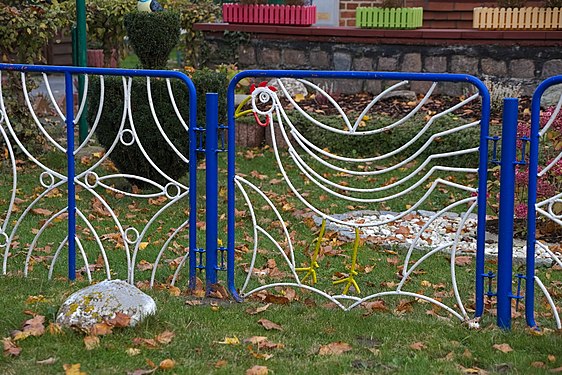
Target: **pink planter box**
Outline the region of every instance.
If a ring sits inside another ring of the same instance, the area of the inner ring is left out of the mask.
[[[224,22],[233,23],[260,24],[292,25],[297,26],[310,26],[316,22],[316,6],[299,6],[277,5],[251,5],[229,4],[223,4],[223,18]]]

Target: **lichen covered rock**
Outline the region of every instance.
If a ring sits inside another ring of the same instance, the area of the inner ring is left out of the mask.
[[[108,280],[89,286],[78,291],[71,295],[63,304],[58,312],[56,322],[64,326],[88,329],[98,323],[115,318],[117,311],[130,317],[130,326],[134,326],[147,316],[152,315],[156,312],[156,305],[154,300],[149,296],[136,287],[122,280]]]

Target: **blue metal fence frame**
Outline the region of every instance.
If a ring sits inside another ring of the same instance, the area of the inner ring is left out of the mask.
[[[269,78],[348,79],[381,80],[436,81],[440,82],[469,83],[477,87],[482,99],[482,114],[480,128],[478,205],[478,214],[476,266],[475,286],[476,302],[475,317],[482,316],[484,309],[484,278],[488,276],[484,271],[484,254],[486,225],[488,156],[490,109],[490,96],[487,88],[484,83],[474,76],[463,74],[433,73],[360,72],[354,71],[322,71],[300,70],[248,70],[237,74],[230,82],[227,93],[228,148],[227,199],[227,285],[230,292],[235,299],[240,300],[235,284],[235,270],[234,266],[235,246],[235,178],[236,155],[235,140],[235,92],[237,84],[244,78]]]
[[[68,260],[68,278],[73,281],[76,277],[76,251],[74,238],[76,233],[76,216],[75,184],[69,182],[74,181],[75,174],[74,145],[74,114],[73,75],[91,75],[162,78],[178,79],[185,83],[189,93],[189,181],[189,204],[190,208],[189,227],[190,286],[195,288],[196,274],[195,254],[198,250],[196,238],[197,208],[197,165],[196,161],[197,145],[197,126],[196,122],[197,114],[197,99],[195,86],[189,77],[183,73],[175,71],[157,70],[123,69],[76,67],[14,64],[6,64],[0,63],[0,71],[11,71],[29,73],[64,74],[65,79],[67,154],[68,214],[68,249],[69,253]]]
[[[529,181],[528,186],[527,241],[525,287],[525,313],[527,325],[534,328],[538,326],[535,320],[535,307],[534,303],[535,297],[535,258],[536,236],[536,221],[537,217],[536,212],[538,175],[540,135],[540,123],[541,99],[546,90],[552,86],[562,83],[562,75],[558,75],[547,79],[540,84],[535,91],[532,98],[531,113],[530,147],[529,156]]]

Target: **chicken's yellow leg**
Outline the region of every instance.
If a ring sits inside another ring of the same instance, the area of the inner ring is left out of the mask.
[[[303,282],[310,276],[312,276],[312,286],[317,282],[317,276],[315,268],[319,268],[319,264],[317,262],[318,257],[321,244],[325,232],[326,224],[326,219],[323,219],[319,235],[316,241],[315,249],[313,254],[311,258],[310,267],[296,268],[295,271],[300,272],[307,271],[306,275],[302,278],[301,282]]]
[[[355,270],[357,261],[357,256],[360,238],[359,233],[359,228],[355,227],[355,239],[353,247],[352,259],[350,271],[349,276],[340,280],[334,281],[333,284],[335,285],[343,283],[347,283],[343,291],[343,294],[346,295],[352,285],[353,285],[358,294],[361,294],[360,289],[357,283],[354,279],[354,276],[358,275],[357,271]]]

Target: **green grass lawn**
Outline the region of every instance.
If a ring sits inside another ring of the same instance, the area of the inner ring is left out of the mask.
[[[537,293],[538,319],[545,328],[540,335],[526,329],[521,305],[515,313],[512,332],[503,332],[495,327],[495,300],[488,301],[480,330],[471,330],[446,311],[419,299],[394,296],[345,312],[314,293],[283,287],[273,288],[242,303],[221,299],[206,299],[196,303],[188,291],[186,271],[182,273],[177,284],[182,294],[167,286],[179,258],[185,254],[188,238],[185,229],[173,240],[156,270],[156,288],[145,291],[157,301],[158,313],[134,328],[115,329],[112,334],[100,337],[100,346],[92,350],[85,350],[84,334],[67,330],[60,334],[47,333],[16,342],[23,349],[18,357],[2,356],[0,364],[2,374],[63,373],[63,364],[81,364],[81,370],[90,374],[125,373],[148,368],[168,358],[176,362],[170,373],[187,374],[214,373],[242,373],[256,365],[265,366],[274,374],[309,374],[394,373],[398,374],[499,373],[545,373],[562,366],[562,349],[560,333],[553,330],[553,319],[543,297]],[[53,281],[46,280],[53,254],[66,234],[66,220],[55,220],[38,240],[32,256],[28,279],[21,278],[26,255],[37,231],[51,215],[66,206],[64,186],[40,200],[33,212],[22,222],[8,261],[8,276],[0,278],[0,333],[6,338],[34,314],[45,315],[47,326],[54,321],[57,309],[67,296],[86,285],[85,273],[81,271],[75,284],[66,281],[66,257],[63,250],[54,268]],[[307,216],[309,212],[283,182],[271,148],[238,149],[237,173],[259,186],[280,210],[294,245],[297,266],[307,266],[318,229]],[[135,281],[145,288],[152,271],[138,266],[143,261],[151,266],[170,233],[188,218],[187,203],[183,199],[161,214],[149,228],[148,220],[169,201],[132,198],[99,187],[95,190],[110,204],[123,226],[145,231],[135,264]],[[375,204],[357,203],[326,198],[326,192],[312,186],[294,164],[285,163],[286,172],[299,190],[307,192],[306,198],[328,213],[339,213],[353,210],[378,209],[402,212],[418,200],[437,177],[475,187],[476,181],[473,175],[439,172],[418,189],[405,196]],[[356,278],[365,295],[395,289],[406,251],[402,248],[361,241],[358,255],[359,273]],[[78,188],[77,205],[95,227],[107,251],[113,278],[127,278],[126,256],[116,223],[97,206],[90,192]],[[430,296],[456,309],[451,282],[450,255],[438,253],[429,258],[405,284],[405,290]],[[343,287],[331,283],[348,271],[351,263],[352,242],[340,239],[335,233],[327,233],[322,243],[318,288],[339,295]],[[253,231],[249,210],[239,192],[237,198],[237,285],[241,284],[252,255]],[[44,189],[38,185],[41,169],[24,162],[19,171],[18,209],[10,220],[10,229],[24,210]],[[345,174],[333,174],[310,160],[325,178],[333,178],[339,183],[350,181],[356,188],[391,184],[409,174],[421,164],[421,159],[378,177],[355,178]],[[269,205],[257,194],[249,192],[249,197],[256,208],[258,224],[285,247],[283,231]],[[474,261],[470,260],[456,268],[460,293],[470,315],[474,306]],[[271,243],[261,238],[256,254],[256,269],[271,268],[272,259],[281,273],[288,273],[283,258]],[[441,187],[420,208],[434,211],[467,196],[467,192]],[[219,239],[226,244],[226,164],[225,155],[221,153],[219,167],[221,175],[219,190]],[[96,262],[100,254],[88,226],[79,221],[78,232],[91,264]],[[562,271],[555,269],[540,269],[541,279],[550,281],[549,288],[558,300]],[[9,170],[4,163],[0,179],[0,207],[7,207],[11,183]],[[63,172],[64,156],[59,153],[49,152],[39,156],[41,161]],[[205,200],[198,199],[198,246],[204,247]],[[171,342],[150,347],[144,339],[154,339],[166,330],[176,334]],[[269,275],[252,278],[252,286],[285,280]],[[79,159],[78,170],[83,170],[98,160],[101,154]],[[266,319],[280,325],[281,329],[267,330],[257,322]],[[204,166],[200,163],[198,187],[204,196]],[[94,267],[93,280],[105,279],[104,267]],[[104,163],[97,171],[101,176],[112,172],[111,163]],[[489,259],[485,271],[496,269],[495,259]],[[114,181],[124,189],[132,188],[124,181]],[[424,253],[417,250],[411,259],[418,260]],[[281,151],[282,160],[289,160],[287,152]],[[382,168],[373,162],[364,168]],[[53,364],[37,363],[50,358]],[[462,213],[468,207],[462,206],[455,209]],[[256,307],[265,310],[254,314]],[[221,284],[226,277],[220,272]],[[79,256],[78,267],[84,266]]]

